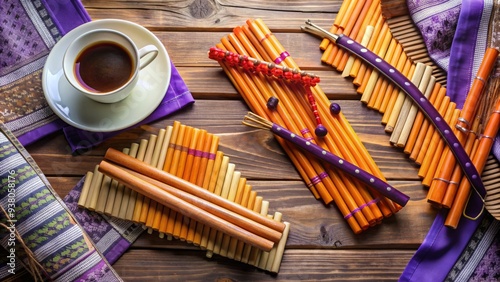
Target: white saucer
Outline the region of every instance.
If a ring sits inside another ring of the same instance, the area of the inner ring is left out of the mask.
[[[42,80],[43,90],[47,101],[53,112],[70,125],[85,130],[97,132],[109,132],[127,128],[139,122],[151,114],[157,107],[165,95],[169,85],[171,76],[171,68],[170,59],[165,48],[159,39],[144,27],[128,21],[112,19],[105,19],[86,23],[74,29],[60,39],[51,51],[44,66]],[[64,53],[70,42],[82,33],[97,28],[108,28],[120,31],[128,35],[140,48],[148,44],[153,44],[160,50],[157,58],[149,65],[140,71],[138,84],[127,98],[117,103],[111,104],[103,104],[94,101],[77,92],[69,83],[64,76],[62,68],[62,60]]]

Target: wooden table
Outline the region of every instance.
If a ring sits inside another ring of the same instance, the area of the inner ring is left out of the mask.
[[[417,178],[417,166],[411,162],[401,150],[391,146],[380,122],[380,114],[368,109],[360,102],[350,79],[343,79],[338,72],[320,62],[319,39],[300,31],[299,27],[308,18],[327,29],[331,26],[342,1],[338,0],[291,1],[224,0],[144,1],[83,0],[84,5],[93,19],[117,18],[136,22],[153,31],[164,44],[170,56],[196,100],[194,105],[163,120],[128,131],[80,155],[72,155],[62,133],[48,137],[27,148],[59,194],[64,197],[84,174],[95,166],[109,147],[120,149],[140,140],[177,120],[187,125],[204,129],[221,137],[219,150],[224,152],[259,193],[271,203],[271,209],[281,211],[285,220],[290,222],[292,226],[279,274],[271,274],[248,265],[217,256],[210,259],[205,257],[205,252],[183,242],[160,239],[157,234],[143,234],[125,254],[113,266],[124,280],[206,281],[331,280],[396,280],[424,238],[436,213],[425,201],[426,191]],[[243,24],[250,18],[262,18],[302,69],[312,71],[322,78],[321,86],[331,100],[335,100],[341,105],[345,115],[390,183],[412,197],[410,203],[396,215],[384,220],[382,224],[359,235],[354,235],[335,206],[326,206],[312,196],[285,153],[270,133],[245,127],[240,123],[248,108],[218,64],[207,57],[207,51],[234,27]]]

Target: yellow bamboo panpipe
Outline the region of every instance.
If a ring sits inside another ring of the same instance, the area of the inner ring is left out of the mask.
[[[317,104],[318,113],[328,133],[325,137],[319,138],[314,134],[315,126],[313,113],[303,87],[273,78],[268,77],[260,73],[255,74],[249,73],[241,69],[229,66],[226,62],[221,62],[221,66],[253,112],[308,139],[327,150],[343,158],[380,178],[386,180],[381,172],[342,113],[334,116],[330,113],[330,102],[318,84],[310,89]],[[326,204],[335,203],[355,234],[381,222],[382,218],[390,216],[402,208],[376,193],[349,176],[331,169],[309,155],[278,138],[279,142],[290,158],[315,197],[322,200]],[[235,27],[232,33],[222,38],[220,44],[215,44],[217,48],[264,61],[272,62],[282,66],[298,70],[300,68],[261,19],[247,21],[245,26]],[[278,97],[279,103],[276,109],[270,109],[265,105],[270,97]],[[353,7],[353,10],[368,14],[367,10]]]
[[[378,11],[356,18],[361,28],[358,34],[366,34],[366,37],[356,36],[355,40],[383,58],[411,80],[436,108],[452,128],[458,127],[454,132],[470,157],[477,155],[480,135],[476,131],[487,122],[476,117],[477,101],[481,101],[480,97],[498,56],[498,50],[491,48],[487,49],[476,79],[471,87],[468,101],[462,110],[456,109],[456,104],[446,96],[445,75],[431,61],[411,19],[407,14],[401,13],[395,16],[388,13],[389,9],[383,9],[382,4],[393,5],[398,1],[356,1],[350,0],[343,3],[330,31],[342,33],[344,20],[358,15],[348,9],[355,3],[363,2],[363,9]],[[349,73],[358,89],[362,102],[383,114],[382,122],[385,126],[385,131],[391,134],[390,142],[395,146],[404,148],[404,152],[420,166],[418,175],[422,180],[423,185],[429,187],[428,201],[438,207],[452,208],[450,218],[446,224],[451,227],[456,227],[465,203],[465,196],[469,191],[463,183],[462,172],[450,150],[446,146],[440,135],[413,103],[403,92],[396,88],[383,77],[379,77],[376,71],[371,71],[369,66],[363,65],[351,68]],[[324,51],[337,49],[335,44],[324,38],[319,48]],[[338,65],[332,63],[339,60],[339,51],[327,60],[321,60],[340,71]],[[482,149],[481,153],[487,156],[490,152]],[[347,60],[358,62],[358,58],[352,57]],[[460,194],[459,200],[455,201],[456,193]],[[346,69],[341,75],[346,76]]]
[[[116,179],[105,176],[99,171],[99,164],[94,171],[87,174],[78,205],[117,218],[133,221],[146,227],[149,233],[157,231],[161,237],[176,238],[198,246],[206,251],[207,258],[215,254],[249,264],[270,272],[278,273],[290,227],[289,222],[282,222],[282,215],[279,211],[269,215],[269,202],[257,193],[224,154],[218,150],[219,137],[204,130],[191,127],[176,121],[173,125],[159,130],[158,134],[152,134],[148,140],[144,139],[123,150],[127,155],[188,182],[220,199],[226,199],[240,206],[244,213],[250,213],[247,217],[257,221],[261,217],[271,219],[284,226],[281,238],[269,251],[263,251],[235,238],[174,211],[160,204],[162,200],[159,196],[152,199],[135,192],[135,200],[131,201],[132,190],[119,183]],[[125,169],[123,173],[129,173],[134,176],[140,177],[136,172]],[[147,180],[152,183],[158,180]],[[155,184],[157,188],[163,184]],[[255,215],[259,215],[255,220]]]

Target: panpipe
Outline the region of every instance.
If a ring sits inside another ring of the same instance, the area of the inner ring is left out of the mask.
[[[483,61],[469,92],[468,99],[462,109],[457,109],[457,105],[446,95],[445,74],[428,59],[424,59],[426,48],[405,9],[406,5],[401,1],[365,0],[345,0],[330,30],[334,34],[344,34],[382,59],[404,76],[422,93],[421,104],[430,104],[439,114],[436,119],[444,120],[450,129],[441,134],[428,117],[405,92],[395,85],[395,81],[381,75],[378,69],[338,46],[333,39],[324,38],[320,45],[323,52],[322,61],[341,71],[344,76],[352,78],[363,103],[369,108],[379,111],[382,115],[381,123],[385,126],[385,131],[390,134],[390,144],[402,149],[419,167],[418,175],[425,187],[429,187],[427,200],[436,206],[450,209],[447,220],[444,224],[455,229],[462,215],[472,218],[479,216],[483,211],[475,211],[475,215],[467,215],[464,210],[471,194],[479,194],[479,200],[484,201],[484,192],[469,185],[477,176],[464,178],[464,171],[473,166],[478,173],[482,172],[491,148],[492,138],[497,135],[498,127],[494,121],[500,113],[496,100],[489,98],[483,92],[498,93],[498,82],[487,82],[498,58],[498,49],[488,48],[485,53]],[[457,147],[463,147],[463,151],[471,158],[466,162],[459,162],[457,155],[450,152]],[[452,138],[457,141],[450,144],[447,138]],[[480,110],[480,103],[488,105]]]
[[[276,37],[261,19],[248,19],[245,25],[234,27],[233,32],[222,38],[215,48],[243,56],[240,58],[250,58],[271,63],[257,66],[252,62],[241,67],[233,64],[228,60],[218,60],[220,65],[252,111],[259,116],[319,146],[325,151],[345,160],[384,181],[384,176],[338,107],[331,104],[318,83],[309,83],[305,86],[294,82],[297,75],[298,80],[309,77],[298,66]],[[321,200],[326,204],[334,203],[354,233],[358,234],[382,222],[383,218],[389,217],[400,210],[402,206],[390,200],[352,176],[334,169],[329,165],[281,138],[276,138],[289,157],[300,175],[316,199]],[[215,59],[224,54],[215,54]],[[213,56],[211,48],[208,56]],[[258,72],[254,68],[263,68]]]
[[[188,184],[194,185],[186,188],[218,202],[228,205],[228,201],[233,204],[233,208],[246,215],[249,219],[275,221],[283,228],[281,236],[269,251],[264,251],[215,228],[210,227],[160,203],[160,199],[156,196],[149,198],[127,187],[118,180],[123,172],[135,173],[126,168],[112,177],[102,173],[103,166],[108,164],[104,162],[96,166],[94,171],[87,174],[78,205],[105,215],[135,222],[142,225],[150,233],[157,231],[160,237],[174,238],[182,240],[206,250],[207,257],[211,257],[215,254],[255,266],[266,271],[278,273],[290,227],[290,222],[282,222],[282,215],[279,211],[269,215],[269,202],[257,193],[231,162],[228,156],[218,150],[219,137],[209,133],[205,130],[191,127],[176,121],[172,125],[159,130],[158,134],[153,134],[147,139],[143,139],[138,143],[132,143],[130,147],[114,153],[129,156],[132,160],[141,161],[143,165],[136,165],[141,168],[164,172],[177,178],[173,184],[164,179],[161,183],[149,181],[160,187],[165,183],[173,187],[172,194]],[[111,155],[115,150],[110,149],[106,154],[105,161]],[[182,212],[190,212],[191,208],[187,208]]]

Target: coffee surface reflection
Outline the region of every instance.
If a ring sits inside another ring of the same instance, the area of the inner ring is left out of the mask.
[[[75,62],[75,74],[80,84],[89,90],[98,93],[105,93],[119,88],[125,84],[133,75],[134,67],[132,58],[128,51],[119,45],[112,42],[100,42],[88,47],[80,53]]]

